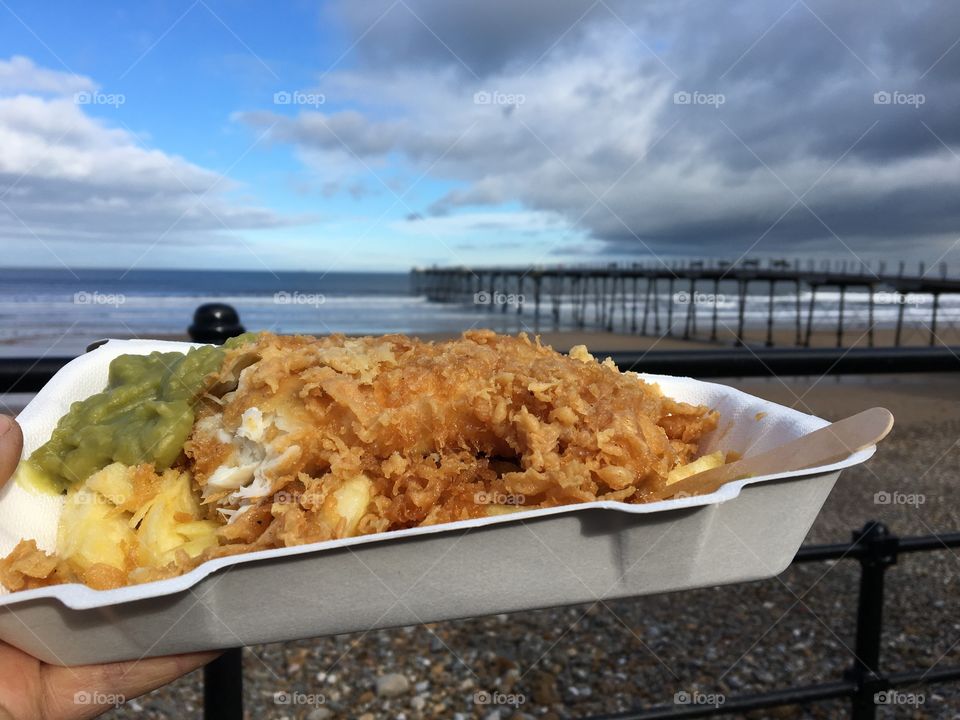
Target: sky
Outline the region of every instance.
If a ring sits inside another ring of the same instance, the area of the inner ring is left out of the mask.
[[[414,265],[541,264],[660,260],[678,257],[830,257],[861,263],[889,260],[960,263],[960,3],[773,0],[715,2],[589,0],[385,0],[269,3],[256,0],[114,3],[0,1],[0,265],[9,266],[295,270],[405,270]]]

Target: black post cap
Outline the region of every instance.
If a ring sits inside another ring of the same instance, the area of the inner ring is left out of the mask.
[[[230,305],[222,303],[208,303],[199,306],[194,313],[193,324],[187,329],[191,338],[195,342],[220,344],[230,338],[244,333],[245,329],[240,323],[239,316],[236,310]]]

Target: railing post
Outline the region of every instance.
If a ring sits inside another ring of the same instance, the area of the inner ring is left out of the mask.
[[[203,668],[204,685],[204,720],[243,720],[243,686],[242,648],[233,648],[226,651]],[[197,342],[209,342],[221,344],[231,337],[241,334],[245,331],[234,308],[222,303],[211,303],[199,306],[194,314],[194,322],[189,329],[190,338]]]
[[[187,329],[193,342],[221,344],[230,338],[245,332],[244,328],[240,323],[238,312],[232,306],[222,303],[208,303],[199,306],[195,311],[193,324]]]
[[[227,649],[221,656],[205,666],[203,671],[204,681],[204,720],[243,720],[243,681],[242,648]]]
[[[852,701],[852,720],[873,720],[876,716],[875,694],[887,689],[879,671],[879,664],[882,634],[882,619],[884,596],[884,580],[886,569],[896,563],[899,540],[883,523],[870,520],[861,531],[854,532],[854,543],[861,547],[861,576],[858,603],[854,663],[847,676],[856,682],[858,690]]]

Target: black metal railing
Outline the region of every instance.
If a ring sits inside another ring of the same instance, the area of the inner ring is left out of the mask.
[[[848,543],[803,546],[796,555],[793,564],[846,560],[859,560],[861,567],[853,666],[840,678],[816,684],[788,687],[760,693],[729,696],[719,705],[672,704],[609,715],[589,717],[583,720],[646,720],[711,717],[829,700],[846,699],[851,701],[851,719],[856,720],[871,720],[882,703],[881,694],[907,687],[927,685],[960,680],[960,666],[896,671],[885,671],[881,662],[882,621],[885,595],[884,584],[886,570],[896,563],[900,554],[960,548],[960,533],[897,538],[883,523],[872,521],[854,533],[852,542]]]

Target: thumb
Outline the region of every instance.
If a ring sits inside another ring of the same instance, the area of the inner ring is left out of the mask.
[[[206,652],[98,665],[69,667],[43,666],[42,706],[46,709],[45,717],[67,720],[84,720],[98,716],[115,705],[124,703],[149,691],[171,682],[181,676],[215,659],[219,652]]]
[[[23,437],[21,428],[13,418],[5,415],[0,415],[0,487],[12,476],[20,460],[23,443]]]

